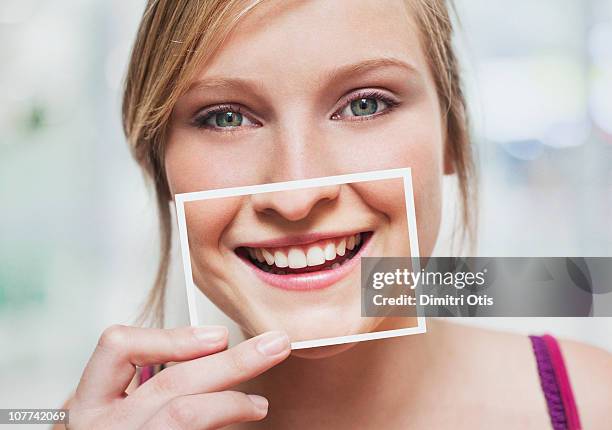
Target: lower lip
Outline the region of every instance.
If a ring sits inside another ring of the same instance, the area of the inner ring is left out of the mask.
[[[349,274],[360,262],[360,258],[366,251],[369,248],[373,234],[370,234],[365,240],[360,249],[352,258],[336,269],[332,269],[296,274],[279,275],[262,271],[248,261],[244,261],[254,272],[258,278],[267,284],[274,287],[286,290],[316,290],[326,288],[334,284]]]

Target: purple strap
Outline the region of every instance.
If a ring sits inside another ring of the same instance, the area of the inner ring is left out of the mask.
[[[554,430],[579,430],[581,427],[569,380],[557,342],[552,336],[545,335],[543,336],[529,336],[531,341],[537,364],[541,385],[547,404],[552,426]]]

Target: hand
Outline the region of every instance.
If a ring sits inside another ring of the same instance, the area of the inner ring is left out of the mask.
[[[264,397],[227,390],[233,386],[256,376],[287,358],[290,353],[289,338],[282,332],[267,332],[227,350],[227,328],[217,326],[156,329],[121,326],[112,326],[104,331],[83,373],[70,408],[69,429],[170,429],[174,430],[201,429],[215,429],[235,423],[260,420],[267,415],[268,403]],[[163,370],[127,396],[125,391],[136,373],[136,367],[167,362],[181,362]]]

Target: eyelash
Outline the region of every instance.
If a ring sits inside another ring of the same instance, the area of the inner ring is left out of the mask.
[[[330,119],[336,121],[344,119],[350,121],[366,121],[390,112],[399,105],[399,102],[381,92],[372,90],[368,90],[353,94],[346,98],[342,106],[331,115]],[[217,127],[211,126],[205,123],[214,115],[230,111],[238,113],[247,118],[257,126],[261,125],[258,121],[254,120],[250,115],[244,113],[242,105],[226,104],[222,104],[211,108],[198,113],[192,121],[192,125],[200,129],[207,129],[219,132],[232,132],[245,127],[254,127],[252,126],[222,127]],[[350,116],[349,119],[339,117],[341,112],[354,101],[362,98],[373,99],[383,102],[387,107],[383,110],[367,116]]]

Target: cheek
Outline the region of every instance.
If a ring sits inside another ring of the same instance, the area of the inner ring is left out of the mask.
[[[385,122],[366,130],[354,130],[338,138],[345,145],[334,145],[333,152],[330,156],[342,163],[343,169],[338,170],[349,170],[353,172],[378,170],[395,168],[408,167],[412,168],[413,179],[423,176],[442,176],[443,159],[442,155],[443,143],[441,130],[434,117],[426,115],[421,119],[419,112],[411,112],[397,120],[385,117]]]
[[[404,252],[408,252],[408,242],[401,241],[401,248],[398,248],[395,239],[399,237],[406,237],[411,240],[408,231],[406,207],[406,196],[402,179],[392,179],[390,180],[376,181],[353,184],[355,191],[368,206],[378,212],[383,214],[389,224],[389,244],[394,255],[404,255]],[[413,189],[416,212],[417,230],[421,256],[429,256],[438,234],[440,214],[440,182],[437,175],[421,176],[419,181],[413,180]]]
[[[252,142],[230,142],[210,144],[200,135],[192,130],[174,128],[168,137],[168,143],[165,153],[165,166],[168,183],[172,194],[202,191],[246,185],[254,185],[260,183],[264,168],[270,163],[265,151],[253,150],[258,147]]]
[[[228,298],[225,291],[216,287],[219,281],[223,281],[227,276],[226,263],[229,250],[223,246],[223,235],[241,207],[242,197],[234,197],[209,200],[203,200],[185,203],[185,216],[187,227],[193,279],[198,288],[221,309],[228,309],[232,300]]]
[[[352,184],[352,187],[362,200],[366,204],[374,210],[383,214],[391,221],[393,221],[405,219],[405,200],[403,182],[402,178],[396,178],[392,179],[364,182]]]
[[[241,205],[242,197],[232,197],[207,200],[194,201],[185,203],[185,216],[188,234],[189,243],[192,253],[199,254],[212,250],[219,249],[220,239],[224,231],[234,218]],[[205,261],[203,260],[198,258],[197,261]]]

